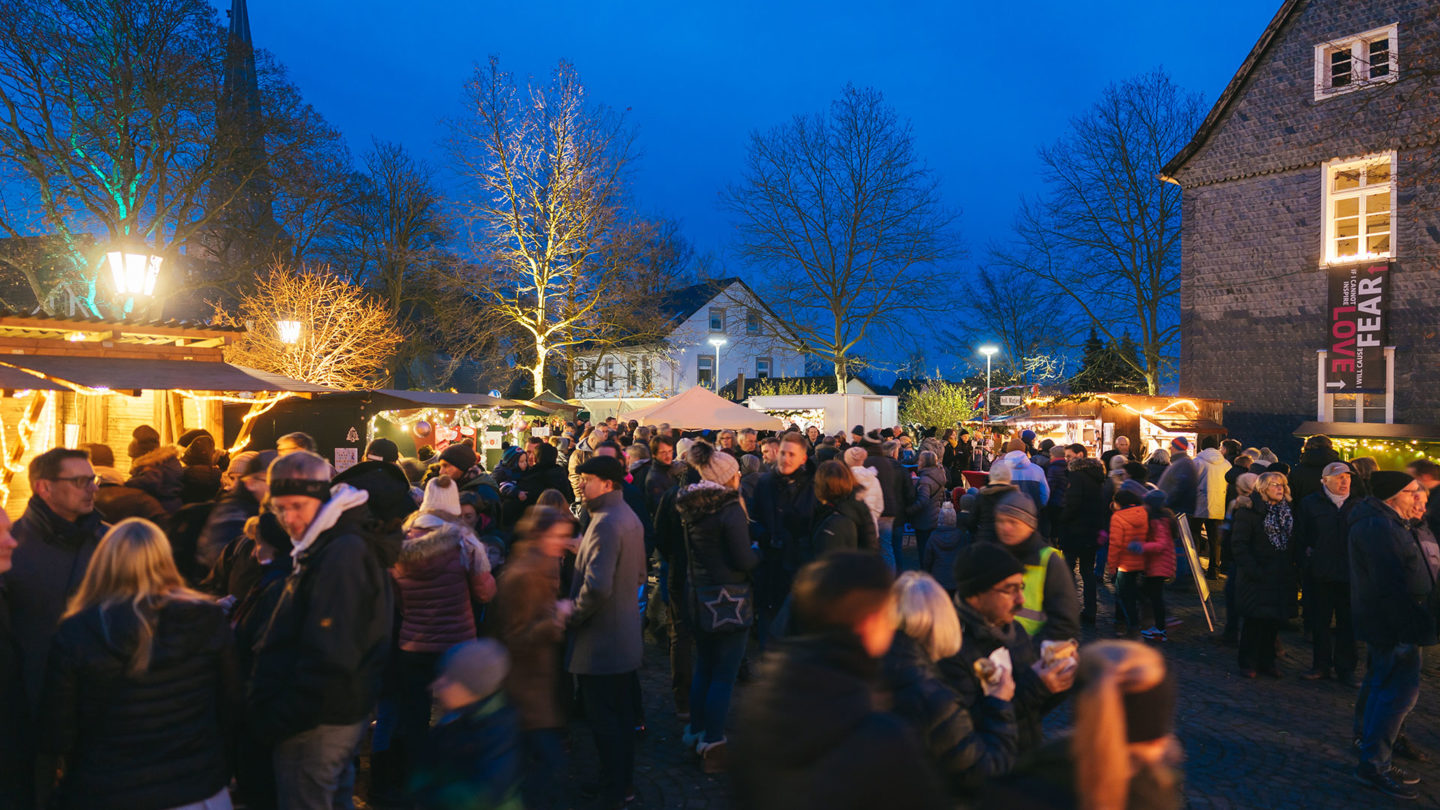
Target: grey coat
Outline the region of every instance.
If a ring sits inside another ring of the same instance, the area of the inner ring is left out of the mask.
[[[625,502],[623,492],[617,489],[587,503],[590,521],[579,547],[570,594],[576,606],[568,621],[567,669],[574,674],[606,675],[627,673],[639,669],[642,658],[641,619],[639,612],[639,588],[645,581],[646,569],[643,528],[639,519]]]

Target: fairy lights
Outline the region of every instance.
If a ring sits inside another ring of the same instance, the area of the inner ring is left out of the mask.
[[[3,472],[0,472],[0,508],[7,506],[10,493],[10,484],[16,474],[25,471],[25,466],[20,463],[30,450],[33,438],[38,434],[43,435],[49,432],[53,424],[53,405],[54,391],[40,391],[33,393],[25,416],[17,426],[17,446],[13,455],[9,449],[5,434],[3,421],[0,421],[0,464],[3,464]],[[40,426],[41,420],[47,416],[51,417],[42,430]]]

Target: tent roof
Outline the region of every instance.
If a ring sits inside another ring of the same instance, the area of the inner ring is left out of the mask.
[[[507,409],[519,407],[519,404],[511,400],[475,393],[433,392],[386,389],[371,391],[371,402],[385,410],[398,410],[428,407],[451,408],[478,407],[488,408],[493,407]]]
[[[782,430],[785,426],[779,418],[728,401],[701,386],[694,386],[682,393],[656,404],[625,414],[625,418],[637,420],[646,424],[665,423],[682,430],[731,429]]]
[[[210,391],[325,393],[335,389],[237,365],[209,361],[123,358],[70,355],[5,355],[0,361],[13,368],[34,371],[59,381],[85,387],[118,390],[169,390],[184,389]]]

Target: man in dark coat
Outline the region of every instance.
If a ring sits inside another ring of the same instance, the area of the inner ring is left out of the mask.
[[[658,436],[650,441],[651,462],[643,484],[647,503],[653,518],[662,496],[680,482],[675,472],[676,448],[676,441],[668,436]],[[637,480],[637,484],[643,483]]]
[[[1083,606],[1080,617],[1082,624],[1095,625],[1097,610],[1097,585],[1095,573],[1096,554],[1099,546],[1099,534],[1106,529],[1110,512],[1109,505],[1102,496],[1106,477],[1102,463],[1096,459],[1090,459],[1072,445],[1067,451],[1068,460],[1065,493],[1059,520],[1060,547],[1072,572],[1078,567],[1083,589]]]
[[[0,809],[32,808],[33,774],[30,767],[32,741],[28,733],[30,705],[25,695],[19,649],[10,619],[9,604],[4,593],[6,586],[5,574],[10,570],[16,543],[11,531],[11,523],[7,515],[0,511]]]
[[[1371,475],[1371,495],[1352,508],[1349,516],[1350,584],[1356,637],[1367,644],[1368,672],[1364,686],[1365,697],[1357,777],[1387,794],[1413,800],[1419,794],[1405,782],[1406,773],[1396,771],[1391,764],[1393,748],[1403,722],[1418,700],[1421,668],[1420,647],[1437,643],[1436,622],[1431,602],[1437,573],[1428,564],[1421,540],[1411,525],[1421,517],[1425,498],[1419,483],[1406,473],[1379,470]]]
[[[1329,677],[1333,665],[1336,679],[1352,687],[1360,686],[1356,674],[1357,655],[1350,605],[1350,570],[1347,521],[1350,510],[1360,499],[1351,487],[1351,471],[1347,464],[1337,461],[1322,469],[1321,488],[1299,501],[1296,508],[1295,549],[1306,583],[1306,618],[1314,630],[1312,669],[1300,675],[1302,679],[1315,680]],[[1333,638],[1330,629],[1332,616],[1335,623]]]
[[[368,492],[343,484],[330,485],[330,466],[323,457],[302,450],[280,457],[269,469],[270,504],[293,542],[294,569],[286,581],[267,629],[257,645],[254,670],[247,697],[247,714],[259,740],[275,743],[275,774],[282,807],[329,807],[348,797],[354,782],[353,758],[379,694],[381,676],[389,657],[395,597],[380,544],[389,539],[372,535]]]
[[[880,444],[868,444],[865,466],[876,470],[884,499],[884,506],[878,524],[880,551],[893,570],[898,572],[902,567],[903,530],[910,505],[915,499],[915,485],[908,472],[897,460],[900,443],[890,440]]]
[[[762,566],[757,577],[758,633],[763,644],[772,620],[789,591],[789,579],[798,568],[807,547],[817,503],[811,473],[807,468],[807,443],[801,433],[787,433],[782,438],[775,470],[762,474],[755,488],[755,513],[752,517],[752,529],[762,553]]]
[[[1342,460],[1333,448],[1330,438],[1324,435],[1316,435],[1307,438],[1299,461],[1287,477],[1291,489],[1292,497],[1296,503],[1302,502],[1305,498],[1321,489],[1321,480],[1327,467]]]
[[[774,643],[761,665],[762,674],[743,697],[731,746],[736,806],[757,810],[866,810],[881,807],[922,809],[950,806],[911,727],[897,716],[876,709],[874,685],[879,672],[878,659],[888,650],[894,635],[892,575],[874,552],[839,551],[806,566],[796,576],[791,606],[795,634]]]

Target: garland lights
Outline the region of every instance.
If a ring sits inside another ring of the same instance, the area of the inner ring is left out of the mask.
[[[36,391],[31,394],[31,400],[24,418],[17,426],[17,446],[14,453],[10,452],[5,435],[3,421],[0,421],[0,464],[3,464],[3,474],[0,474],[0,508],[7,506],[10,493],[10,483],[17,473],[24,472],[26,468],[18,462],[28,453],[34,436],[47,431],[38,430],[42,418],[48,414],[53,418],[53,391]]]

